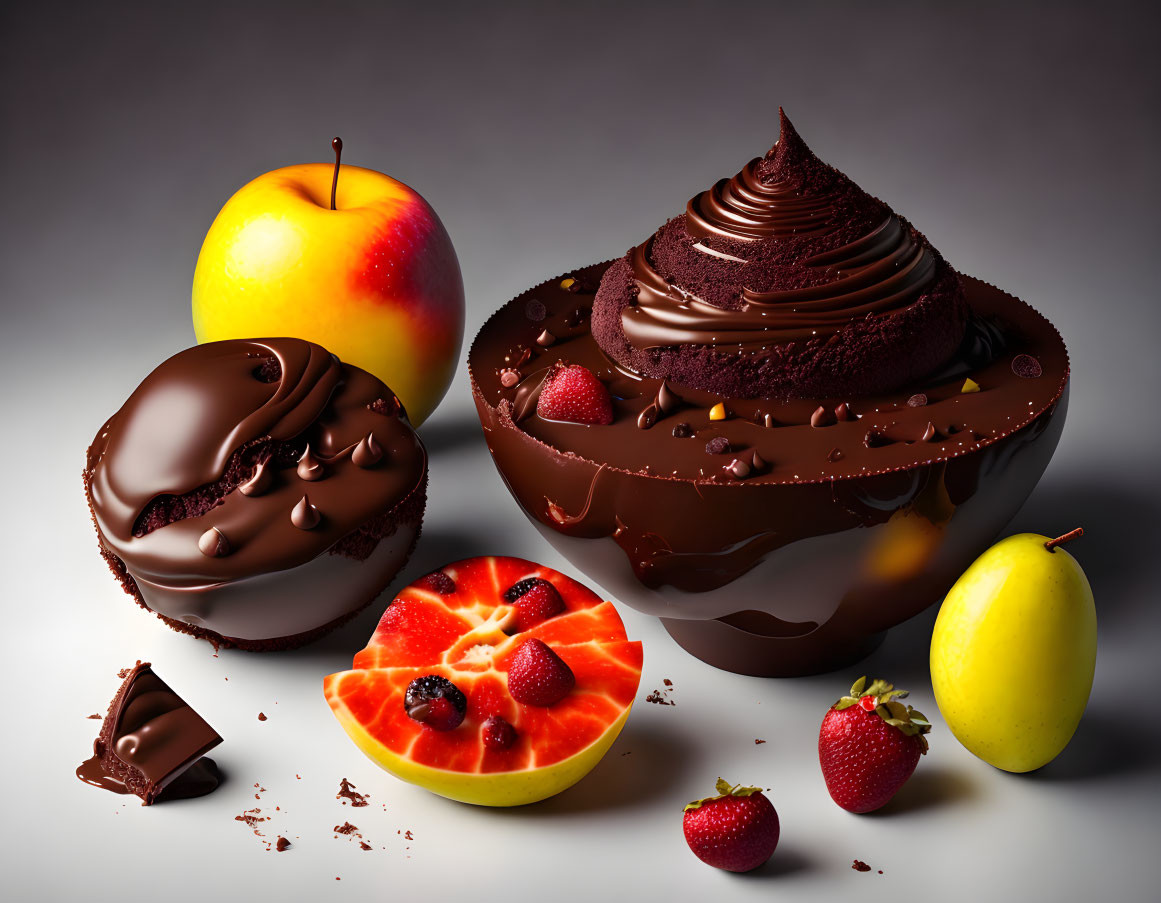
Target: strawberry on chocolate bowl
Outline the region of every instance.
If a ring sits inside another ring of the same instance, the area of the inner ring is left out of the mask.
[[[913,225],[815,156],[782,115],[780,139],[768,153],[690,200],[685,211],[621,258],[541,283],[502,307],[481,329],[470,352],[469,367],[477,408],[496,467],[520,505],[558,550],[623,602],[660,618],[686,651],[720,668],[757,675],[796,675],[832,669],[864,656],[892,627],[936,602],[1017,511],[1045,470],[1063,429],[1069,369],[1067,353],[1056,328],[1028,305],[982,281],[957,273]]]

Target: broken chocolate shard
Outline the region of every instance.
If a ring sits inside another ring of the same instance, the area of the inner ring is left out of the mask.
[[[556,337],[546,329],[539,334],[536,340],[537,345],[541,347],[549,347],[556,341]]]
[[[149,663],[139,662],[127,675],[113,700],[93,747],[94,755],[78,767],[77,774],[82,781],[116,792],[137,794],[147,806],[161,799],[173,799],[204,795],[218,786],[220,776],[212,760],[204,758],[204,754],[221,742],[221,737],[179,696],[153,672]]]
[[[940,434],[932,422],[929,421],[921,438],[921,441],[928,442],[934,442],[941,438]]]
[[[282,852],[289,848],[292,844],[288,839],[280,835],[277,838],[275,848],[277,852]]]

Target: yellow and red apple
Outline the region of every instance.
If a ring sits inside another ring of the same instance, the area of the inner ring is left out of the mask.
[[[465,314],[462,276],[452,242],[432,207],[416,191],[380,172],[344,164],[339,172],[334,210],[330,209],[334,165],[318,163],[284,167],[252,180],[229,199],[211,226],[199,254],[192,289],[193,324],[199,342],[268,336],[293,336],[318,343],[343,359],[378,376],[400,397],[414,426],[423,422],[441,400],[452,378],[461,347]]]

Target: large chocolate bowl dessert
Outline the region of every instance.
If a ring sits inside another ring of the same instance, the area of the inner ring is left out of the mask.
[[[888,629],[936,602],[1018,510],[1044,471],[1060,437],[1067,404],[1068,357],[1055,327],[1021,300],[953,270],[913,226],[813,155],[783,116],[780,140],[769,153],[690,201],[685,214],[669,221],[621,260],[594,265],[537,286],[505,305],[481,328],[468,357],[474,397],[495,465],[522,508],[561,553],[626,604],[660,617],[671,635],[692,654],[718,667],[741,673],[786,676],[833,669],[869,653]],[[558,363],[588,367],[612,394],[613,422],[592,426],[539,416],[537,398]]]

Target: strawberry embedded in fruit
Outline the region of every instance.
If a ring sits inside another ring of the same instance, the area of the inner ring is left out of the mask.
[[[525,631],[563,611],[565,607],[560,594],[550,582],[539,578],[528,578],[518,582],[505,592],[504,599],[513,604],[516,611],[515,627],[517,631]]]
[[[502,751],[510,749],[515,743],[517,739],[517,732],[511,724],[501,716],[493,715],[486,720],[482,726],[483,730],[483,742],[485,747],[494,751]]]
[[[438,570],[418,579],[413,585],[422,589],[426,589],[441,595],[450,595],[456,592],[456,585],[453,579],[444,572]]]
[[[780,833],[779,820],[775,808],[757,787],[732,786],[719,777],[716,787],[719,795],[694,802],[686,806],[683,818],[684,836],[690,848],[699,859],[714,867],[736,872],[751,871],[766,862],[776,849]]]
[[[409,684],[404,697],[404,707],[409,717],[436,730],[449,731],[458,727],[463,720],[467,709],[467,698],[454,683],[439,675],[427,675],[415,679]]]
[[[912,775],[921,755],[928,749],[925,735],[932,727],[923,714],[899,702],[907,693],[882,680],[876,680],[867,687],[865,676],[852,685],[850,695],[842,698],[827,711],[820,728],[819,741],[820,766],[829,792],[836,804],[849,811],[859,813],[872,811],[885,805]]]
[[[544,381],[537,404],[536,414],[543,419],[591,425],[607,425],[613,422],[612,402],[607,388],[592,372],[582,365],[568,365],[558,362],[553,367]]]
[[[511,695],[518,703],[543,707],[551,706],[565,698],[575,686],[575,676],[567,664],[543,641],[534,638],[525,641],[517,650],[510,661],[508,669],[508,687]]]

